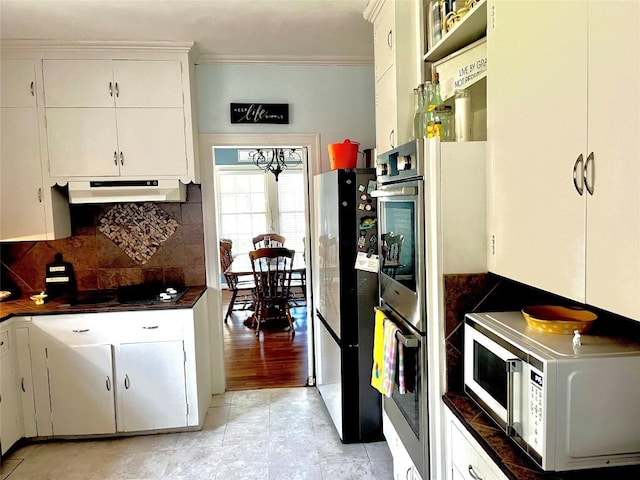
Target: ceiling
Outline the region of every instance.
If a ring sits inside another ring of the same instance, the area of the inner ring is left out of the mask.
[[[373,32],[371,24],[362,17],[368,0],[0,0],[0,39],[5,40],[19,40],[100,41],[110,40],[133,41],[195,41],[200,54],[199,63],[233,61],[273,61],[303,63],[373,64]]]

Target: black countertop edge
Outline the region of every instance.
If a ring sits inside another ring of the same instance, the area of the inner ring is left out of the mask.
[[[7,301],[0,303],[0,323],[17,316],[29,317],[33,316],[67,314],[118,312],[150,310],[185,309],[192,308],[207,290],[207,286],[199,286],[195,287],[188,287],[186,291],[178,301],[173,303],[169,302],[165,303],[149,304],[139,303],[99,305],[79,305],[71,306],[67,301],[51,300],[42,305],[37,306],[34,302],[30,300],[28,295],[12,301]]]
[[[506,476],[511,480],[603,480],[607,479],[628,480],[640,478],[640,465],[633,466],[578,470],[562,472],[544,472],[500,429],[493,422],[471,399],[463,393],[454,393],[448,392],[443,397],[444,403]]]

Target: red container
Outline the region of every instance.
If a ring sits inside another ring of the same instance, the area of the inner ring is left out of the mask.
[[[339,169],[349,169],[356,168],[359,143],[350,141],[349,139],[345,139],[343,143],[328,144],[328,149],[331,168],[332,170]]]

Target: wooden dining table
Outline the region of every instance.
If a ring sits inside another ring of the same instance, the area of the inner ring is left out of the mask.
[[[226,269],[224,273],[230,275],[240,276],[253,275],[253,271],[251,261],[248,254],[240,254],[234,258],[230,266]],[[301,273],[306,271],[306,264],[302,254],[296,254],[293,260],[292,273]]]
[[[235,276],[236,278],[248,276],[253,276],[252,264],[248,254],[240,254],[234,258],[230,266],[225,270],[224,274]],[[304,276],[306,272],[306,263],[303,255],[297,253],[294,256],[292,268],[292,279],[295,275]],[[244,321],[245,326],[255,327],[255,321],[254,314]],[[233,309],[233,304],[229,305],[229,310]],[[236,299],[236,294],[231,297]]]

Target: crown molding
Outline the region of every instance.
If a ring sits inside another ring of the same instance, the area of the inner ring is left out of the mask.
[[[134,50],[139,51],[144,50],[149,51],[178,52],[182,53],[190,51],[197,48],[194,42],[154,41],[92,41],[82,41],[46,40],[27,39],[23,40],[2,40],[1,45],[2,49],[11,50],[28,50],[47,51],[51,50],[60,51],[76,51],[90,49],[94,51],[119,51]]]
[[[304,56],[274,55],[254,56],[232,55],[201,54],[196,60],[196,64],[253,64],[257,65],[261,64],[294,65],[331,65],[354,66],[373,65],[373,56]]]
[[[386,0],[370,0],[364,10],[363,15],[364,18],[371,23],[373,23],[380,12]]]

